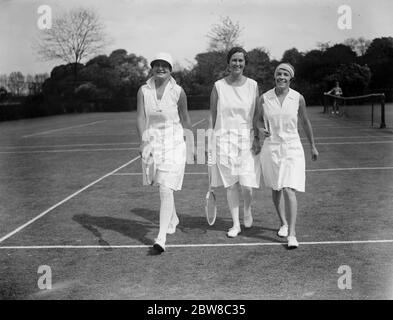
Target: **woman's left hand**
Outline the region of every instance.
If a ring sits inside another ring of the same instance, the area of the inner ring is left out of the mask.
[[[186,160],[187,158],[187,164],[196,164],[197,152],[196,146],[192,144],[187,144],[187,148],[186,149],[187,155]]]
[[[316,161],[319,155],[319,153],[315,146],[312,146],[311,152],[312,154],[312,160],[315,161]]]

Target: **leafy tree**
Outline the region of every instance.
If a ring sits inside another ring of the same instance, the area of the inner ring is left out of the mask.
[[[321,77],[323,76],[322,72],[323,62],[323,52],[319,50],[311,50],[304,55],[304,58],[300,64],[299,64],[295,74],[297,79],[302,79],[308,82],[316,83],[320,81]]]
[[[126,51],[113,51],[109,58],[115,71],[119,78],[120,83],[119,92],[127,96],[135,96],[139,87],[144,81],[147,77],[149,68],[147,60],[144,57],[136,55],[132,53],[128,55]]]
[[[269,89],[274,85],[273,76],[274,69],[273,68],[270,61],[269,52],[264,48],[257,48],[248,52],[248,64],[245,69],[245,75],[257,81],[260,87],[260,93]]]
[[[195,58],[197,62],[192,72],[194,84],[194,89],[196,94],[209,95],[211,91],[213,85],[215,81],[221,78],[226,75],[227,67],[226,58],[226,54],[223,52],[217,52],[213,51],[211,52],[199,53]]]
[[[293,49],[289,49],[284,52],[282,59],[283,62],[288,62],[294,66],[296,68],[301,63],[304,56],[304,55],[295,48],[291,48]]]
[[[338,65],[342,64],[346,64],[355,62],[357,57],[355,52],[348,46],[343,44],[337,44],[327,49],[323,52],[323,62],[326,67],[335,67]]]
[[[73,82],[73,64],[69,64],[56,67],[52,71],[50,79],[46,80],[44,84],[44,94],[54,100],[64,104],[65,112],[74,110],[74,104],[78,106],[76,111],[89,110],[93,110],[94,106],[93,101],[100,105],[103,103],[108,105],[107,110],[115,108],[126,108],[126,98],[134,98],[139,87],[146,79],[149,67],[145,58],[134,54],[129,54],[123,49],[119,49],[112,52],[109,56],[101,55],[95,57],[87,62],[85,66],[81,64],[77,65],[78,69],[79,79],[77,83]],[[66,100],[76,98],[75,103]],[[109,101],[113,99],[113,103]]]
[[[83,100],[87,101],[95,99],[97,96],[98,91],[96,86],[92,83],[89,82],[87,83],[82,84],[76,88],[75,92],[77,97]]]
[[[369,66],[362,66],[358,64],[354,63],[340,65],[332,74],[327,76],[323,79],[325,83],[325,88],[329,89],[333,86],[335,81],[339,81],[342,89],[345,96],[353,96],[365,94],[368,90],[371,77],[371,72]]]
[[[372,74],[370,86],[375,91],[380,91],[385,92],[389,100],[393,99],[393,93],[391,89],[393,86],[393,37],[383,37],[381,38],[377,38],[372,41],[365,54],[363,58],[363,62],[367,64],[370,69]]]
[[[317,42],[317,45],[316,45],[319,50],[323,52],[324,51],[325,51],[329,48],[331,47],[330,41],[326,42]]]
[[[371,43],[371,41],[370,40],[366,40],[364,37],[360,37],[358,38],[349,38],[344,41],[343,44],[348,46],[359,56],[363,56],[366,52]]]

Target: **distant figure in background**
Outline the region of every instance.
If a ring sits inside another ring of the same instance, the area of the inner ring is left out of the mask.
[[[335,86],[326,94],[332,94],[339,97],[342,96],[343,93],[342,90],[339,85],[339,81],[336,81]],[[333,103],[333,107],[332,114],[339,114],[338,100],[336,99],[334,99]]]

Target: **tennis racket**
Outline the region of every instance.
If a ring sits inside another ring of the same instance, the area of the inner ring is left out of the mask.
[[[206,195],[206,199],[205,210],[207,221],[210,226],[214,224],[216,219],[217,212],[216,197],[211,185],[211,170],[212,166],[208,165],[209,188]]]
[[[150,185],[153,185],[156,173],[156,166],[152,152],[151,146],[147,145],[144,149],[141,156],[142,162],[142,167],[144,182]]]

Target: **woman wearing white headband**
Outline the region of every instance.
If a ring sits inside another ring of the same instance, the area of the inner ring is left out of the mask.
[[[275,80],[275,88],[268,91],[261,96],[254,119],[254,126],[261,128],[265,139],[262,146],[261,157],[262,171],[265,185],[272,188],[272,196],[275,207],[281,221],[281,225],[277,234],[282,237],[287,237],[289,249],[298,247],[295,229],[297,213],[297,203],[295,191],[305,192],[305,163],[304,152],[298,132],[298,116],[311,146],[311,156],[313,161],[317,160],[318,152],[315,146],[311,124],[307,115],[305,99],[301,94],[289,87],[295,73],[293,66],[287,63],[281,63],[275,70],[274,76]],[[286,213],[289,217],[289,227],[287,220]]]
[[[259,95],[257,82],[243,75],[243,71],[247,63],[247,53],[243,48],[233,47],[227,55],[227,60],[229,75],[215,82],[210,98],[211,126],[214,130],[216,141],[216,164],[212,166],[212,187],[224,186],[227,190],[227,200],[234,225],[227,232],[227,237],[236,237],[241,231],[239,216],[240,191],[244,200],[244,227],[251,228],[253,220],[251,209],[252,195],[252,188],[258,188],[260,183],[260,168],[259,157],[252,153],[253,133],[253,117],[255,108]]]
[[[179,219],[176,213],[173,191],[181,190],[186,160],[186,146],[183,136],[183,127],[192,130],[190,119],[187,108],[187,100],[184,90],[179,86],[171,75],[173,63],[171,55],[167,53],[158,53],[151,63],[153,76],[140,88],[137,94],[137,126],[140,139],[140,152],[142,159],[144,185],[159,185],[160,203],[159,232],[153,247],[161,253],[165,251],[166,233],[171,234],[175,232]]]

